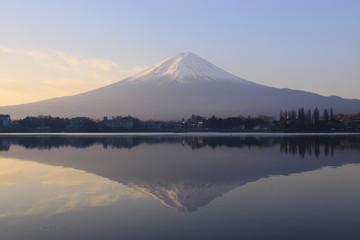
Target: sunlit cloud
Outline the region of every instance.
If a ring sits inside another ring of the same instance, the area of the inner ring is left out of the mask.
[[[0,106],[11,105],[37,101],[50,98],[73,95],[108,85],[126,78],[145,69],[144,67],[138,66],[125,66],[111,60],[91,57],[84,57],[62,52],[52,49],[40,51],[5,47],[0,47],[0,61],[3,65],[3,69],[0,73]]]
[[[109,60],[100,59],[94,58],[86,58],[69,54],[64,53],[54,50],[52,50],[48,53],[52,54],[53,59],[59,61],[60,61],[61,66],[67,65],[70,69],[71,67],[78,68],[89,68],[98,69],[104,71],[110,71],[116,69],[126,73],[130,72],[128,70],[124,69],[117,63],[113,61]]]
[[[127,69],[122,69],[120,65],[114,61],[94,58],[87,58],[79,56],[68,54],[55,50],[51,49],[47,51],[38,51],[0,47],[0,52],[6,53],[26,56],[30,57],[34,60],[46,65],[51,65],[58,68],[71,70],[72,69],[90,68],[99,69],[105,71],[109,71],[113,69],[117,69],[127,74],[130,71]]]
[[[37,61],[44,62],[48,61],[52,58],[47,54],[43,52],[20,49],[16,49],[3,47],[0,47],[0,52],[8,53],[12,54],[23,55],[30,57],[35,60]]]

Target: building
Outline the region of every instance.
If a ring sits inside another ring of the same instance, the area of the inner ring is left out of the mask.
[[[114,118],[110,120],[106,117],[105,116],[103,122],[104,126],[105,126],[109,128],[126,129],[131,129],[134,127],[134,123],[133,119],[129,117],[119,118]]]
[[[183,128],[184,124],[183,122],[177,121],[163,121],[165,122],[159,121],[147,121],[145,124],[147,129],[162,130],[160,129],[167,130],[178,130],[182,128]]]
[[[79,128],[83,127],[83,126],[86,122],[91,121],[91,119],[87,117],[74,117],[76,118],[71,118],[70,121],[70,126],[68,127],[73,128]]]
[[[352,117],[354,118],[350,118],[347,122],[348,126],[352,127],[350,128],[360,129],[360,117]]]
[[[11,120],[10,115],[6,114],[7,115],[1,114],[0,115],[0,127],[5,127],[10,125],[11,124]]]

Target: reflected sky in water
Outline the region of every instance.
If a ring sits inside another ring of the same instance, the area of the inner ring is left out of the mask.
[[[360,194],[358,190],[360,186],[360,135],[347,136],[295,136],[281,137],[239,136],[233,137],[213,136],[99,136],[6,136],[0,137],[0,239],[120,239],[293,239],[360,239],[360,211]]]
[[[0,199],[0,218],[13,217],[18,217],[30,215],[50,215],[91,207],[107,205],[134,197],[142,197],[138,193],[118,183],[102,177],[76,169],[53,166],[34,162],[8,158],[0,158],[1,167],[0,174],[0,188],[4,193]]]

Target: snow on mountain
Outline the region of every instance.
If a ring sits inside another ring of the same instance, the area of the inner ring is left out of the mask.
[[[155,183],[157,184],[143,182],[138,185],[132,183],[125,185],[135,190],[145,194],[151,197],[156,200],[160,201],[164,206],[170,207],[178,211],[185,212],[189,212],[196,211],[200,207],[204,206],[208,204],[213,200],[234,189],[246,183],[238,182],[223,184],[202,184],[198,185],[187,182],[176,182],[168,183],[170,182]]]
[[[255,84],[248,81],[240,78],[227,72],[205,60],[190,52],[186,52],[184,53],[180,53],[165,60],[147,70],[146,70],[120,82],[118,82],[122,84],[137,83],[150,82],[158,84],[164,83],[170,81],[175,81],[179,83],[193,83],[193,81],[208,81],[225,82],[223,81],[240,82],[250,84]]]
[[[190,117],[193,113],[207,117],[214,115],[221,117],[244,115],[266,115],[277,116],[280,110],[289,110],[301,107],[312,109],[316,107],[321,109],[332,107],[335,112],[344,113],[353,113],[360,112],[360,100],[352,99],[344,99],[336,96],[326,97],[313,93],[288,89],[279,89],[247,81],[227,72],[190,52],[186,52],[171,57],[145,71],[123,80],[101,88],[73,96],[50,99],[33,103],[12,106],[0,107],[0,113],[8,113],[14,118],[21,118],[27,116],[48,115],[65,117],[86,116],[94,118],[100,118],[104,116],[131,115],[141,119],[176,120]]]

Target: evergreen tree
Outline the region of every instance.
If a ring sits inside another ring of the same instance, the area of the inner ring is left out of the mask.
[[[306,124],[307,126],[311,125],[312,121],[312,114],[310,109],[309,109],[306,114],[305,120],[306,118]]]
[[[305,125],[305,111],[303,107],[301,107],[298,111],[297,121],[297,125],[298,129],[303,130]]]
[[[280,126],[282,126],[284,121],[283,118],[283,111],[281,110],[279,114],[279,122]]]
[[[290,129],[295,129],[296,127],[297,118],[297,114],[295,110],[291,110],[293,111],[289,111],[289,125]]]
[[[330,114],[329,118],[330,116],[330,121],[334,121],[335,120],[334,117],[333,110],[334,109],[330,108]]]
[[[329,120],[329,113],[327,109],[325,107],[323,117],[325,123],[327,123]]]
[[[288,123],[289,125],[289,118],[288,111],[285,111],[283,115],[284,121],[284,127],[287,128],[289,127]]]
[[[318,125],[319,123],[320,117],[318,108],[316,107],[313,112],[313,121],[314,125]]]
[[[280,110],[279,119],[279,124],[280,128],[286,128],[287,126],[286,121],[287,123],[286,115],[285,117],[285,112],[281,111]]]

